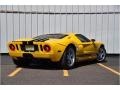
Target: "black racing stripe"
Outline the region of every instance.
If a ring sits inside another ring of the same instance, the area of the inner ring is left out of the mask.
[[[17,50],[19,50],[18,47],[17,43],[16,46]]]
[[[28,44],[33,45],[33,41],[28,41]]]
[[[41,44],[40,47],[41,51],[43,51],[43,48]]]

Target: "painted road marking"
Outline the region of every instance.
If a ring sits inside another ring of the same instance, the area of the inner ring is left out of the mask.
[[[16,68],[13,72],[8,75],[9,77],[13,77],[17,74],[23,69],[19,67],[20,68]]]
[[[111,68],[100,63],[97,63],[98,65],[110,71],[115,74],[119,75],[120,77],[120,72],[117,71]]]
[[[68,77],[69,75],[68,70],[63,70],[63,75],[64,77]]]

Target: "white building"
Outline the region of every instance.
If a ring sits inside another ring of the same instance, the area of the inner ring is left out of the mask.
[[[108,53],[116,54],[120,54],[120,36],[119,38],[120,30],[120,6],[104,6],[94,6],[96,5],[90,6],[80,6],[82,5],[76,6],[29,6],[8,6],[1,5],[0,8],[0,53],[6,53],[8,52],[7,47],[7,42],[10,41],[20,38],[33,37],[41,34],[50,33],[58,33],[71,32],[80,33],[88,37],[89,38],[94,38],[105,43],[105,46]],[[44,12],[43,14],[40,12]],[[45,12],[49,13],[49,14],[47,14]],[[50,14],[49,12],[53,12],[51,13]],[[36,11],[36,15],[35,13]]]

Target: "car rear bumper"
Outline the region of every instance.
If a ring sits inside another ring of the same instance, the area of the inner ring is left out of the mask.
[[[22,58],[29,58],[34,59],[35,58],[40,60],[41,59],[45,59],[50,60],[54,62],[57,62],[61,59],[57,57],[58,58],[54,57],[57,56],[53,54],[55,53],[47,53],[33,52],[9,52],[9,55],[13,58],[17,59]]]
[[[39,53],[33,52],[19,52],[15,53],[17,52],[13,52],[8,54],[12,57],[19,57],[23,58],[31,56],[35,58],[52,58],[50,57],[54,54],[50,53],[45,53],[47,54],[43,53],[41,53],[37,52]]]

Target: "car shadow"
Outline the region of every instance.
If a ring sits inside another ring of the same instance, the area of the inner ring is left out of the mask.
[[[43,61],[40,61],[36,63],[31,63],[31,64],[27,66],[23,66],[22,68],[34,69],[38,69],[49,70],[61,70],[65,69],[61,67],[60,64],[60,63],[47,62]],[[98,62],[94,60],[93,61],[85,60],[87,61],[83,61],[77,62],[75,63],[74,67],[73,67],[69,69],[73,69],[85,66],[92,65],[98,63]],[[108,61],[105,61],[101,63],[105,63]]]
[[[36,61],[34,61],[27,66],[22,66],[22,68],[34,69],[38,69],[51,70],[61,70],[62,69],[59,64],[60,63],[55,63],[47,61],[42,60],[38,61],[34,60]]]
[[[90,61],[88,60],[84,60],[86,61],[82,61],[75,63],[74,67],[70,68],[73,69],[85,66],[92,65],[99,63],[98,61],[94,60]],[[99,62],[101,63],[107,63],[107,61],[102,61],[104,62]]]

